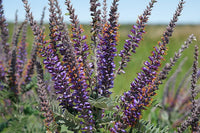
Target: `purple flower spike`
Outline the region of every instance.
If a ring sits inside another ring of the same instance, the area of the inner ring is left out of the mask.
[[[17,69],[18,67],[17,72],[17,76],[20,77],[22,76],[24,66],[27,60],[26,56],[27,58],[26,44],[27,46],[26,39],[27,25],[27,23],[25,23],[23,27],[22,38],[22,40],[21,40],[17,53],[18,51],[17,56]]]
[[[140,119],[141,115],[141,111],[147,106],[150,104],[152,98],[151,97],[157,93],[154,92],[156,85],[156,81],[158,69],[161,65],[161,61],[163,60],[163,56],[165,55],[167,50],[166,46],[169,42],[169,38],[172,34],[173,30],[175,27],[175,23],[176,23],[181,12],[183,7],[184,1],[180,1],[180,2],[176,11],[171,21],[165,31],[162,38],[161,37],[161,42],[159,42],[159,47],[154,47],[154,51],[151,52],[152,55],[149,58],[150,62],[147,61],[144,63],[145,67],[142,67],[142,72],[138,73],[138,77],[131,83],[131,87],[129,91],[123,94],[125,95],[121,97],[121,101],[122,101],[120,105],[123,110],[123,114],[124,114],[122,118],[123,120],[123,124],[121,125],[128,125],[132,127],[136,124],[138,119]],[[115,125],[119,124],[117,122]]]
[[[147,23],[148,19],[151,14],[151,11],[155,2],[157,1],[155,0],[151,0],[151,1],[147,7],[147,8],[141,16],[139,16],[139,17],[136,23],[137,23],[137,25],[133,25],[131,31],[131,32],[133,35],[128,34],[129,39],[125,40],[127,42],[124,45],[124,49],[120,51],[119,57],[120,56],[122,58],[120,62],[120,65],[118,69],[115,74],[116,77],[116,74],[120,74],[121,72],[121,70],[123,70],[127,63],[128,62],[130,61],[130,57],[131,55],[130,50],[132,53],[136,53],[136,46],[137,48],[139,44],[142,39],[142,36],[145,32],[144,27],[145,29],[145,24]]]
[[[103,34],[100,38],[100,42],[98,45],[99,50],[97,52],[97,58],[99,59],[97,65],[98,63],[98,77],[97,75],[98,81],[98,89],[99,93],[103,96],[109,97],[111,93],[109,90],[109,89],[113,88],[113,83],[114,77],[113,79],[114,74],[115,73],[113,73],[115,69],[114,58],[116,55],[116,48],[115,48],[117,44],[116,45],[117,40],[117,36],[114,36],[113,30],[111,26],[112,25],[106,24],[105,25],[102,32]]]
[[[2,58],[2,56],[0,59],[4,61],[5,62],[6,62],[11,58],[9,57],[10,53],[9,55],[10,49],[10,47],[8,43],[9,35],[8,29],[8,25],[6,21],[6,19],[4,15],[4,11],[2,3],[2,0],[0,0],[0,25],[1,39],[2,39],[0,43],[0,52],[3,52],[5,57],[6,58]],[[4,63],[6,64],[8,63]],[[7,65],[6,67],[8,67]]]
[[[69,11],[70,17],[72,24],[71,30],[72,32],[72,36],[71,34],[73,44],[74,46],[75,52],[77,56],[77,57],[81,56],[83,60],[85,66],[86,68],[86,61],[88,54],[88,46],[85,41],[86,37],[84,34],[82,37],[83,30],[81,25],[79,25],[79,21],[77,17],[77,15],[75,15],[75,11],[72,6],[69,0],[66,0],[65,4],[68,6],[67,10]]]

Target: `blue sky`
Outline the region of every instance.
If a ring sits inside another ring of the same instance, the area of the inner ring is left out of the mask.
[[[118,12],[120,13],[119,22],[122,23],[135,23],[136,20],[138,15],[142,14],[143,11],[150,0],[120,0],[119,3],[119,8]],[[155,5],[152,12],[152,15],[150,16],[149,23],[156,24],[165,24],[169,22],[179,2],[179,0],[156,0],[158,1]],[[179,19],[179,24],[200,24],[200,14],[199,16],[200,10],[200,0],[185,0],[186,2],[184,6],[184,9]],[[18,17],[19,21],[23,21],[25,17],[25,13],[22,1],[20,0],[3,0],[3,4],[7,21],[14,21],[15,15],[15,11],[18,10]],[[91,21],[89,9],[90,3],[89,5],[89,0],[71,0],[72,3],[75,9],[75,13],[78,14],[78,15],[80,22],[84,23],[88,23]],[[48,8],[48,0],[28,0],[35,19],[40,21],[41,14],[44,6]],[[64,5],[65,0],[58,0],[60,4],[63,14],[67,12],[65,4]],[[46,10],[45,22],[46,21],[48,21],[48,10]],[[107,0],[109,10],[112,0]],[[65,21],[69,21],[69,20],[68,16],[65,16]],[[100,0],[101,3],[102,0]]]

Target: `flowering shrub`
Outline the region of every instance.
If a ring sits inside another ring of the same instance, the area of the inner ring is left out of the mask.
[[[167,75],[178,59],[180,58],[181,54],[196,37],[192,34],[179,51],[171,60],[171,62],[166,64],[160,72],[161,64],[165,57],[169,40],[172,35],[177,22],[183,8],[184,0],[180,0],[177,8],[161,39],[151,52],[151,56],[148,56],[149,60],[145,61],[143,66],[135,79],[130,85],[130,89],[118,98],[113,98],[111,90],[114,86],[114,79],[120,74],[125,72],[125,68],[131,60],[131,55],[136,53],[136,49],[139,45],[145,33],[145,27],[156,0],[151,0],[149,4],[144,11],[138,18],[136,24],[132,26],[131,32],[125,41],[123,49],[117,55],[117,48],[119,36],[118,29],[119,29],[118,18],[118,4],[119,0],[113,0],[108,17],[107,14],[106,0],[103,1],[103,13],[100,9],[100,2],[97,0],[90,0],[90,8],[92,20],[91,25],[91,38],[84,34],[84,30],[80,23],[70,0],[65,0],[71,23],[69,30],[63,19],[62,13],[57,0],[49,0],[49,39],[46,39],[44,27],[42,28],[43,20],[38,25],[32,15],[30,7],[27,0],[22,0],[26,11],[26,19],[24,23],[14,31],[12,45],[12,50],[7,42],[8,38],[7,26],[3,12],[2,0],[0,0],[0,10],[1,44],[2,58],[0,62],[0,76],[1,90],[6,90],[13,92],[14,96],[5,98],[17,103],[22,101],[19,94],[24,94],[35,87],[27,87],[33,81],[34,65],[37,71],[37,84],[36,91],[39,98],[40,112],[43,112],[45,127],[48,132],[63,132],[65,127],[66,131],[81,132],[108,132],[117,133],[143,131],[139,128],[141,123],[142,111],[151,104],[152,99],[163,80],[167,78]],[[192,96],[192,114],[191,118],[181,125],[177,132],[183,132],[190,124],[193,131],[198,131],[198,124],[199,106],[194,99],[196,98],[195,88],[197,80],[198,47],[196,45],[195,52],[195,59],[193,67],[192,83],[191,88]],[[27,21],[29,22],[34,36],[34,40],[31,59],[27,62],[26,44],[26,37]],[[55,91],[50,92],[56,94],[57,98],[57,102],[48,98],[48,92],[43,73],[43,65],[51,76],[54,84]],[[148,126],[148,122],[143,124],[147,131],[167,132],[166,128]],[[116,55],[121,58],[119,64],[114,62]],[[22,38],[21,43],[18,43],[18,39],[22,29]],[[10,59],[10,63],[5,62]],[[90,39],[90,43],[86,41]]]

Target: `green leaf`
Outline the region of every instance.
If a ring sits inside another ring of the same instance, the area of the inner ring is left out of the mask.
[[[136,127],[134,129],[135,132],[140,133],[168,133],[169,128],[167,127],[169,126],[166,126],[163,128],[158,125],[160,124],[154,125],[149,122],[144,120],[140,120],[136,125]]]
[[[93,106],[97,108],[102,109],[109,111],[112,111],[116,109],[114,108],[116,104],[111,98],[103,97],[104,96],[97,98],[98,99],[89,98],[88,102]]]
[[[80,130],[80,129],[82,125],[80,123],[81,121],[82,120],[76,117],[68,111],[66,110],[64,111],[60,108],[61,107],[55,104],[53,104],[52,108],[54,115],[55,121],[61,128],[61,132],[62,130],[62,128],[67,127],[67,129],[72,131],[76,131]]]

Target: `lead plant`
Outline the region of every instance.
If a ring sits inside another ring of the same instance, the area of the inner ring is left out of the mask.
[[[114,87],[114,79],[120,74],[125,72],[125,68],[131,60],[131,55],[136,53],[136,49],[139,45],[143,38],[143,34],[146,33],[145,28],[156,0],[151,0],[149,4],[133,26],[128,36],[124,43],[123,49],[118,52],[116,48],[118,44],[119,35],[118,10],[118,4],[119,0],[113,0],[108,17],[107,14],[107,1],[103,0],[103,10],[100,9],[101,3],[97,0],[90,0],[90,8],[92,20],[91,23],[91,38],[86,35],[80,23],[70,0],[65,1],[71,23],[70,27],[64,23],[62,13],[59,4],[57,0],[48,0],[49,4],[49,39],[46,39],[43,26],[43,20],[39,24],[35,21],[27,0],[22,0],[26,11],[26,20],[21,27],[13,35],[13,45],[17,46],[19,33],[23,28],[22,40],[18,49],[15,47],[11,51],[11,57],[5,55],[4,59],[11,58],[10,70],[8,74],[11,79],[8,83],[10,87],[14,87],[14,92],[16,93],[27,84],[31,82],[31,76],[34,72],[34,65],[37,65],[38,93],[40,101],[40,107],[44,114],[46,127],[48,131],[57,132],[62,131],[62,125],[66,126],[70,130],[76,132],[112,132],[116,133],[127,132],[134,132],[139,124],[142,116],[142,111],[151,104],[152,99],[163,80],[166,79],[168,73],[183,51],[195,38],[192,34],[185,44],[175,57],[159,72],[163,60],[167,50],[167,44],[169,44],[169,39],[172,35],[177,21],[182,12],[184,1],[180,0],[176,11],[161,39],[152,51],[148,61],[145,61],[143,66],[135,79],[130,85],[130,90],[126,92],[117,100],[113,100],[111,89]],[[46,70],[51,74],[58,103],[62,111],[58,113],[51,108],[47,97],[46,88],[43,77],[43,68],[38,61],[35,60],[40,58]],[[34,42],[32,48],[32,54],[31,58],[28,62],[27,67],[25,67],[26,58],[25,42],[26,38],[26,21],[29,22],[34,35]],[[7,42],[8,33],[3,14],[2,6],[1,5],[0,16],[1,37],[2,37],[0,50],[5,53],[10,51]],[[200,111],[194,108],[198,107],[193,101],[194,107],[192,111],[192,118],[195,122],[190,122],[194,131],[196,130],[198,119],[196,118]],[[1,83],[7,82],[5,75],[6,73],[4,64],[6,64],[4,60],[0,61],[0,77]],[[113,61],[118,55],[120,59],[119,64]],[[194,100],[194,88],[191,92]],[[42,18],[45,16],[43,12]],[[14,67],[17,63],[18,67]],[[92,41],[88,42],[89,38]],[[21,75],[24,78],[20,79]],[[193,84],[195,87],[196,81]]]
[[[97,99],[101,97],[110,97],[111,92],[110,89],[113,88],[113,83],[115,76],[115,65],[113,60],[116,55],[116,49],[118,29],[118,22],[117,5],[118,0],[114,0],[110,10],[109,18],[106,22],[101,20],[100,15],[100,11],[96,9],[99,5],[98,1],[91,1],[91,9],[93,18],[92,38],[93,44],[92,46],[95,57],[91,58],[95,61],[92,68],[87,65],[88,46],[86,42],[85,43],[86,36],[82,35],[83,31],[75,14],[75,11],[71,5],[69,0],[65,0],[68,7],[69,15],[72,23],[71,26],[71,37],[66,30],[65,33],[61,32],[58,24],[56,24],[59,20],[55,13],[54,1],[50,0],[50,10],[51,14],[50,23],[50,45],[46,48],[42,41],[38,43],[40,48],[42,46],[42,56],[45,57],[44,63],[49,71],[52,75],[55,82],[55,88],[60,95],[58,99],[59,99],[63,108],[68,110],[72,113],[79,116],[79,118],[83,118],[83,126],[80,130],[92,132],[101,127],[96,119],[101,119],[94,112],[98,109],[97,113],[101,113],[103,112],[102,108],[92,107],[91,103],[88,102],[90,95],[92,99]],[[155,47],[155,51],[152,51],[152,56],[149,57],[150,62],[147,61],[144,63],[146,67],[142,68],[143,72],[138,73],[138,79],[131,83],[132,89],[126,93],[121,97],[122,103],[116,108],[121,108],[124,115],[120,121],[116,123],[115,127],[110,129],[111,132],[126,132],[125,129],[129,124],[132,128],[140,118],[142,109],[146,106],[150,104],[151,96],[155,95],[154,89],[156,90],[153,85],[156,78],[158,69],[161,65],[161,61],[167,49],[165,45],[169,43],[169,38],[172,34],[175,23],[182,10],[184,1],[181,1],[173,18],[159,43],[159,47]],[[116,73],[120,73],[123,68],[129,60],[130,50],[135,54],[135,49],[138,45],[142,37],[142,34],[145,33],[144,28],[151,10],[155,1],[152,0],[142,16],[140,16],[137,22],[138,25],[133,25],[133,29],[130,31],[134,34],[129,36],[130,40],[127,40],[124,46],[124,50],[121,51],[120,55],[122,59],[120,66]],[[96,72],[94,78],[91,78],[90,68]],[[31,23],[33,22],[32,17],[29,17]],[[37,27],[35,22],[32,26]],[[35,32],[40,32],[34,28]],[[104,12],[106,12],[106,8],[104,8]],[[105,15],[102,20],[105,20]],[[57,48],[61,50],[58,52]],[[23,2],[27,5],[26,1]],[[56,8],[60,8],[57,5]],[[72,40],[69,40],[70,36]],[[30,9],[25,8],[29,11]],[[58,41],[62,42],[57,43]]]

